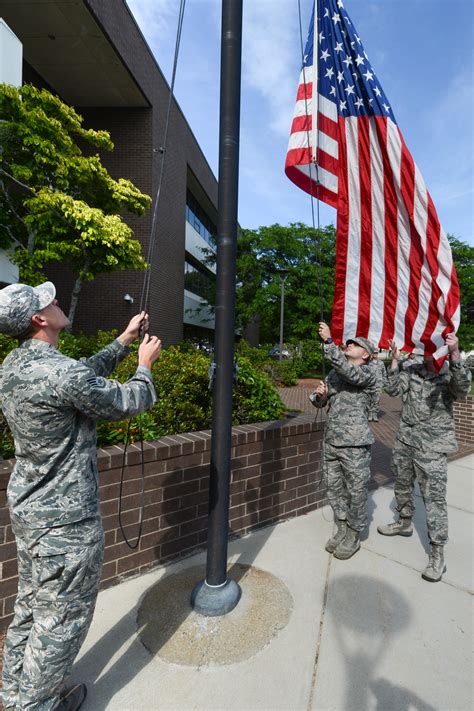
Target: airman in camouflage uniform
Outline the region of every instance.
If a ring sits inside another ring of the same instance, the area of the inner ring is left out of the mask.
[[[370,451],[374,436],[368,424],[368,411],[376,386],[375,372],[369,361],[374,349],[370,341],[360,337],[349,339],[344,353],[333,343],[328,325],[321,323],[319,332],[324,342],[325,356],[331,361],[333,368],[324,382],[320,383],[311,399],[315,407],[323,407],[328,403],[328,412],[324,440],[323,460],[329,501],[334,512],[337,529],[335,535],[326,543],[326,550],[341,559],[349,558],[360,549],[359,534],[367,526],[367,498],[370,475]]]
[[[448,522],[446,497],[447,479],[447,454],[457,450],[453,416],[453,402],[470,391],[471,373],[461,361],[457,337],[452,333],[445,337],[450,356],[449,363],[445,363],[439,372],[435,370],[432,358],[426,357],[422,363],[416,362],[406,369],[399,369],[400,352],[392,341],[392,365],[388,372],[388,384],[385,389],[389,395],[402,397],[402,410],[400,424],[392,454],[392,469],[395,475],[395,495],[399,517],[396,522],[377,527],[382,535],[411,536],[413,532],[412,519],[415,510],[414,495],[415,478],[418,481],[426,510],[428,533],[431,545],[431,552],[428,565],[422,574],[423,578],[431,582],[439,581],[446,569],[444,562],[444,547],[448,539]]]
[[[16,284],[0,290],[0,331],[20,338],[20,345],[7,356],[0,371],[0,389],[1,405],[15,440],[16,463],[9,482],[7,494],[12,526],[17,541],[19,581],[13,620],[8,630],[4,648],[3,697],[5,709],[74,711],[85,698],[86,688],[82,683],[62,694],[61,688],[84,639],[92,618],[100,579],[104,545],[104,536],[99,512],[98,479],[96,460],[96,419],[119,420],[144,411],[152,406],[156,398],[150,367],[159,355],[161,345],[156,337],[145,336],[139,351],[139,368],[125,385],[105,378],[127,354],[129,345],[147,323],[147,315],[143,313],[133,318],[124,333],[92,358],[76,361],[61,354],[56,347],[59,333],[69,322],[57,303],[53,284],[47,282],[38,287]]]
[[[374,369],[376,377],[376,389],[370,405],[368,421],[378,421],[380,402],[381,395],[384,387],[387,381],[387,377],[385,365],[383,362],[378,359],[378,351],[375,349],[371,362],[372,366]]]

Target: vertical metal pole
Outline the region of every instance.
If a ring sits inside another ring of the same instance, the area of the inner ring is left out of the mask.
[[[284,319],[284,294],[285,276],[281,275],[281,297],[280,320],[280,329],[279,356],[279,360],[282,361],[283,341]]]
[[[231,445],[234,336],[236,263],[240,114],[242,19],[243,0],[223,0],[222,5],[219,160],[217,259],[217,285],[215,315],[215,348],[216,376],[213,393],[213,405],[210,480],[207,564],[206,580],[198,585],[193,592],[192,602],[196,611],[209,615],[225,614],[236,605],[240,597],[240,589],[236,583],[227,579],[227,564]]]

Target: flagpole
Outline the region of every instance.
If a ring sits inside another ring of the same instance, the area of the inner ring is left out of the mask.
[[[222,0],[222,9],[220,108],[218,211],[215,353],[216,375],[213,392],[213,402],[207,559],[206,578],[195,586],[190,600],[195,611],[207,616],[219,616],[231,611],[237,604],[241,595],[240,587],[235,581],[227,577],[227,557],[229,522],[230,468],[232,429],[232,395],[234,375],[233,353],[234,349],[235,297],[238,190],[240,117],[242,22],[243,0]]]
[[[318,16],[318,0],[315,0],[314,5],[313,43],[313,80],[312,103],[312,129],[313,133],[312,150],[312,158],[315,165],[317,164],[318,130],[319,130],[318,123],[319,85],[319,74],[318,70],[319,62],[319,58],[318,53],[319,49]]]

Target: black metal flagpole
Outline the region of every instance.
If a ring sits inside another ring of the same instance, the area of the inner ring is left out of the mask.
[[[197,584],[193,591],[191,603],[196,611],[209,616],[216,616],[225,614],[234,608],[240,599],[241,591],[237,583],[227,577],[227,562],[232,413],[232,394],[234,374],[233,356],[234,342],[237,221],[239,153],[241,73],[242,19],[243,0],[223,0],[222,9],[220,108],[217,260],[217,286],[215,316],[215,352],[216,374],[213,392],[213,405],[210,480],[207,565],[206,579]]]

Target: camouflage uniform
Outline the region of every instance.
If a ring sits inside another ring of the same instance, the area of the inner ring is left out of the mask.
[[[323,463],[329,500],[337,519],[346,521],[352,529],[359,532],[367,526],[367,493],[370,476],[370,448],[375,439],[368,424],[368,411],[376,386],[375,372],[371,365],[352,366],[338,347],[331,343],[324,346],[325,355],[331,362],[334,367],[325,380],[328,390],[327,399],[311,399],[316,408],[329,404],[323,448]]]
[[[431,543],[444,546],[448,539],[448,522],[446,496],[447,474],[447,454],[457,450],[453,416],[453,401],[468,394],[470,388],[471,372],[460,362],[445,363],[439,374],[428,371],[424,364],[415,364],[406,369],[389,370],[386,391],[390,396],[400,396],[402,400],[402,411],[400,423],[392,455],[392,469],[395,475],[395,496],[400,518],[411,518],[415,510],[414,497],[415,478],[418,482],[426,509],[428,533]]]
[[[140,366],[126,384],[104,379],[128,353],[128,349],[116,340],[93,357],[78,362],[61,354],[54,346],[37,339],[24,342],[7,356],[0,371],[0,390],[3,410],[15,440],[16,463],[9,482],[7,496],[18,549],[19,584],[14,617],[7,634],[4,651],[3,694],[5,707],[49,711],[57,704],[61,687],[86,634],[92,617],[100,578],[103,553],[103,531],[100,519],[96,457],[96,419],[119,420],[146,410],[154,403],[156,397],[150,370]]]
[[[376,389],[372,398],[369,411],[369,421],[377,421],[379,413],[380,400],[383,389],[387,381],[387,375],[385,365],[381,360],[372,360],[371,364],[376,376]]]

